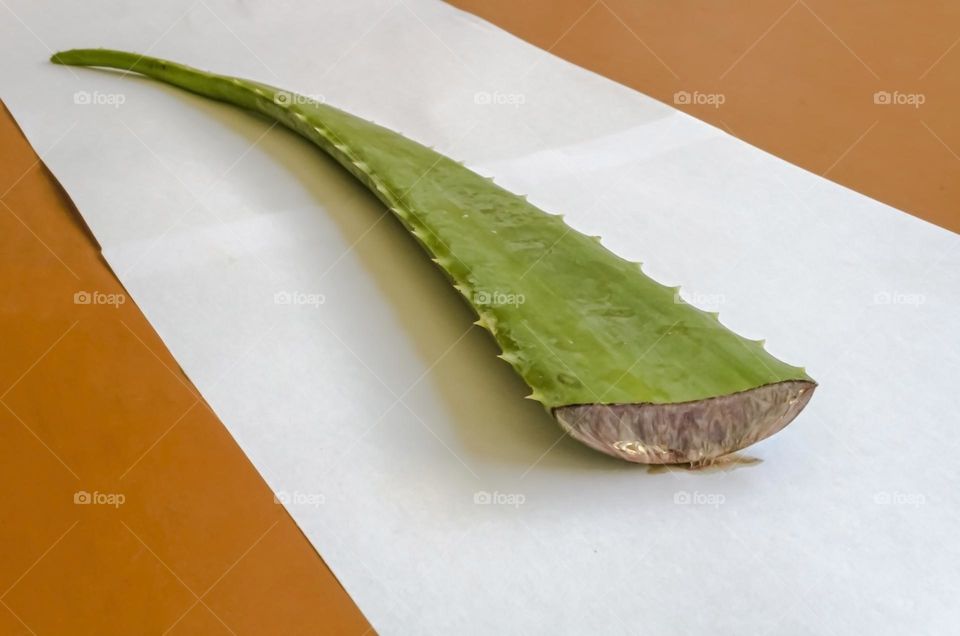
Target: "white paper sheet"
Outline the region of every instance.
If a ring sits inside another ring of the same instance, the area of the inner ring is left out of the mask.
[[[957,236],[798,169],[649,98],[545,54],[472,16],[429,0],[253,3],[217,0],[45,2],[2,0],[2,97],[86,218],[110,263],[174,355],[274,490],[290,497],[289,511],[381,633],[952,634],[960,618],[956,456],[960,245]],[[307,143],[250,115],[142,79],[47,64],[49,50],[84,46],[132,49],[314,95],[437,147],[568,220],[668,284],[681,284],[694,303],[720,308],[723,322],[748,337],[766,337],[772,353],[807,368],[822,384],[808,408],[789,429],[750,450],[764,463],[730,472],[657,474],[602,456],[565,438],[527,393],[446,282],[374,200]]]

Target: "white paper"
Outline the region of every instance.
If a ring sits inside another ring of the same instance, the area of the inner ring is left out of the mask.
[[[803,171],[645,96],[554,58],[457,9],[429,0],[251,3],[218,0],[45,2],[5,0],[0,23],[2,97],[91,226],[109,262],[177,359],[273,489],[290,497],[289,511],[380,633],[953,634],[960,619],[956,456],[960,245],[957,236]],[[313,95],[438,147],[605,242],[698,304],[720,309],[723,322],[747,337],[766,337],[772,354],[806,367],[822,386],[793,426],[749,450],[763,463],[729,472],[653,472],[600,455],[566,438],[527,393],[455,292],[377,202],[309,144],[248,114],[143,79],[46,63],[51,49],[101,46],[143,52]]]

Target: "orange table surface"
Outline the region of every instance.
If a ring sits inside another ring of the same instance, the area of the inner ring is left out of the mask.
[[[451,0],[452,4],[473,13],[558,56],[664,101],[782,158],[850,188],[953,231],[960,231],[960,116],[960,4],[932,1],[877,0],[870,2],[839,2],[827,0],[768,0],[757,2],[594,0],[529,0],[520,3],[497,0]]]
[[[0,409],[0,634],[364,634],[371,630],[368,623],[189,380],[101,257],[99,248],[67,196],[45,168],[5,109],[0,110]]]

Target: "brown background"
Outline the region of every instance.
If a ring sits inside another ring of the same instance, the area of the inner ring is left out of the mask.
[[[130,300],[118,306],[74,303],[76,292],[124,293],[72,205],[29,146],[5,109],[0,108],[0,499],[0,634],[168,634],[364,634],[369,625],[228,433],[190,383],[138,308]],[[78,491],[123,494],[125,502],[118,506],[73,503]]]
[[[652,0],[451,0],[452,4],[472,12],[557,55],[680,108],[786,160],[905,211],[957,232],[960,226],[960,3],[925,0],[760,0],[756,1]],[[726,100],[720,107],[674,104],[675,92],[721,94]],[[926,100],[921,106],[874,104],[875,91],[921,94]]]
[[[129,301],[119,307],[74,304],[75,292],[124,293],[70,205],[4,111],[0,113],[0,424],[0,633],[112,634],[218,634],[366,633],[368,624],[179,368],[138,309]],[[541,47],[671,104],[676,91],[723,94],[722,107],[677,104],[683,109],[803,167],[955,231],[960,230],[960,87],[960,5],[932,2],[721,2],[596,0],[453,1]],[[880,90],[923,94],[922,107],[874,104],[873,93]],[[73,504],[74,492],[122,493],[127,500],[119,507]]]

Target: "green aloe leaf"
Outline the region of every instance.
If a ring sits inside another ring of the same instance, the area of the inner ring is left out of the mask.
[[[531,398],[540,401],[571,436],[606,453],[643,463],[702,463],[747,446],[788,425],[810,399],[816,384],[803,370],[767,354],[762,342],[745,339],[724,327],[716,316],[678,300],[677,288],[665,287],[642,273],[640,265],[623,259],[604,248],[598,240],[573,230],[557,215],[549,214],[444,155],[388,129],[325,104],[257,82],[213,74],[168,61],[120,51],[87,48],[54,54],[53,63],[107,67],[136,72],[199,94],[266,115],[309,139],[355,176],[395,214],[479,315],[478,324],[490,331],[503,351],[501,356],[532,388]]]

